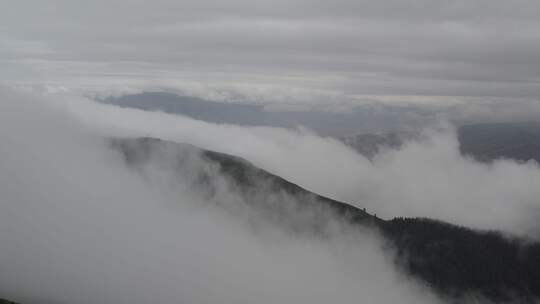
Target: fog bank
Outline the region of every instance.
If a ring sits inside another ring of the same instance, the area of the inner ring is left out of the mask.
[[[244,157],[260,167],[274,173],[317,193],[350,203],[386,218],[398,216],[431,217],[474,228],[500,230],[520,235],[536,236],[538,230],[537,219],[540,214],[538,199],[540,192],[540,171],[536,162],[518,163],[508,160],[495,161],[491,164],[479,163],[460,154],[455,132],[452,126],[443,122],[425,131],[421,140],[407,143],[400,150],[385,151],[371,162],[335,139],[320,137],[305,129],[290,130],[265,127],[244,127],[232,125],[207,123],[176,115],[111,107],[83,100],[70,99],[60,105],[67,104],[71,112],[90,125],[99,127],[104,132],[134,136],[140,134],[189,143],[201,147]]]
[[[246,224],[247,219],[208,204],[198,190],[190,187],[189,176],[178,175],[172,188],[167,173],[151,167],[141,175],[126,167],[118,156],[104,141],[104,135],[118,135],[119,131],[90,128],[62,108],[51,106],[51,102],[2,90],[0,106],[0,191],[1,195],[0,238],[2,249],[0,256],[0,296],[27,303],[284,303],[355,303],[360,300],[372,303],[432,303],[438,300],[418,284],[396,272],[376,235],[370,232],[352,229],[325,240],[288,234],[270,225],[261,225],[257,233]],[[118,110],[98,107],[102,118]],[[233,202],[235,194],[231,192],[228,197],[213,198]],[[129,121],[131,114],[143,115],[127,111],[124,122]]]

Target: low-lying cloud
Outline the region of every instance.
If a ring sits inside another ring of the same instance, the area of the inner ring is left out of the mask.
[[[209,124],[179,116],[119,108],[74,98],[43,100],[2,89],[0,107],[0,188],[2,208],[0,215],[0,287],[0,295],[29,303],[165,303],[176,302],[199,303],[358,303],[436,303],[439,299],[415,281],[397,272],[376,234],[359,229],[347,229],[326,239],[290,234],[263,221],[255,231],[249,213],[235,213],[208,203],[219,201],[235,202],[238,198],[227,187],[210,199],[190,184],[189,171],[201,169],[196,157],[189,169],[170,183],[171,172],[158,162],[140,174],[125,166],[119,154],[110,149],[105,138],[121,136],[151,136],[189,143],[205,148],[242,156],[257,165],[318,193],[349,202],[385,217],[402,216],[429,216],[477,228],[499,229],[514,233],[524,233],[534,228],[535,197],[540,171],[535,164],[517,164],[506,160],[488,166],[460,156],[451,131],[437,132],[426,141],[408,144],[399,151],[387,151],[371,162],[333,139],[319,137],[308,131]]]
[[[0,295],[26,303],[275,303],[356,303],[359,299],[372,303],[432,303],[439,300],[419,284],[397,273],[375,233],[355,229],[326,239],[287,234],[276,227],[265,224],[254,230],[245,217],[212,206],[204,195],[191,187],[188,174],[178,175],[172,184],[167,168],[154,161],[141,175],[125,166],[120,155],[110,148],[104,136],[119,135],[112,128],[100,129],[90,128],[63,108],[51,106],[50,102],[1,90],[1,104],[0,188],[1,192],[0,237],[2,248],[0,255]],[[224,192],[212,200],[235,201],[234,192]],[[104,116],[119,109],[89,104]],[[191,170],[204,165],[191,162]]]
[[[537,198],[540,181],[540,170],[535,162],[519,163],[509,160],[500,160],[490,164],[480,163],[460,154],[455,132],[451,125],[443,124],[426,131],[422,140],[410,142],[400,149],[383,152],[372,162],[334,139],[320,137],[306,129],[291,130],[265,127],[244,127],[232,125],[207,123],[180,116],[111,107],[81,100],[77,103],[71,99],[70,105],[73,112],[87,123],[125,135],[141,134],[193,144],[200,147],[243,157],[260,167],[318,193],[362,207],[385,218],[400,216],[412,216],[431,217],[474,228],[499,230],[521,235],[535,233],[538,229],[536,221],[540,208]]]

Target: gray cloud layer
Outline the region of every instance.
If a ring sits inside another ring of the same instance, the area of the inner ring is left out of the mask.
[[[195,157],[184,176],[176,176],[172,184],[167,163],[159,163],[145,171],[146,179],[124,168],[119,157],[104,145],[103,136],[153,136],[196,144],[201,147],[243,156],[257,165],[317,192],[354,203],[382,216],[429,216],[477,228],[496,229],[517,234],[537,232],[540,171],[536,163],[519,164],[503,160],[488,166],[460,156],[452,131],[444,131],[423,142],[409,144],[399,151],[385,153],[372,163],[335,140],[319,137],[306,131],[210,124],[179,116],[125,109],[74,98],[48,100],[13,93],[2,89],[0,93],[0,199],[2,210],[0,214],[0,295],[28,303],[169,303],[174,302],[205,303],[357,303],[359,299],[372,303],[437,303],[439,299],[419,285],[396,272],[376,235],[360,230],[342,230],[325,240],[288,234],[256,218],[246,218],[240,209],[228,213],[218,208],[205,208],[211,202],[189,183],[192,171],[201,168]],[[214,200],[235,205],[240,199],[225,187]]]
[[[203,165],[194,155],[183,171],[171,173],[167,157],[155,160],[143,173],[144,178],[125,167],[120,156],[106,146],[102,135],[115,133],[108,127],[106,134],[81,122],[63,109],[50,106],[49,101],[11,93],[1,89],[0,94],[0,208],[0,295],[24,303],[308,303],[357,303],[359,299],[371,303],[439,303],[439,299],[419,284],[396,272],[376,235],[367,231],[346,229],[325,239],[284,233],[275,226],[265,225],[261,218],[247,218],[234,192],[223,188],[214,199],[222,204],[228,201],[236,207],[235,213],[225,212],[199,193],[189,181]],[[218,175],[212,177],[218,182],[223,182]]]
[[[267,127],[245,127],[233,125],[208,123],[176,115],[121,108],[100,104],[83,99],[57,97],[56,101],[86,123],[108,134],[112,133],[127,136],[150,136],[193,144],[200,147],[243,157],[256,165],[320,194],[357,205],[386,218],[398,216],[418,216],[435,218],[470,227],[482,229],[494,229],[521,235],[537,236],[540,230],[537,224],[540,208],[538,204],[540,175],[538,164],[534,162],[520,164],[510,161],[497,161],[492,164],[479,163],[460,154],[456,137],[453,128],[444,125],[426,133],[426,140],[410,143],[398,151],[389,151],[379,156],[373,163],[333,138],[320,137],[308,130],[291,130]]]
[[[0,28],[3,38],[0,42],[1,65],[5,72],[2,81],[18,84],[34,83],[99,90],[111,85],[118,89],[124,87],[170,86],[188,90],[206,90],[239,92],[251,96],[293,96],[308,100],[321,95],[326,99],[337,94],[339,98],[357,94],[388,95],[429,95],[518,97],[537,98],[539,94],[540,48],[540,4],[535,0],[501,1],[428,1],[422,0],[400,1],[304,1],[166,1],[4,1],[0,2]]]

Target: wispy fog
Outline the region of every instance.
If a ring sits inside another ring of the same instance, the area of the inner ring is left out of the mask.
[[[491,164],[479,163],[460,154],[455,132],[452,126],[443,122],[425,130],[421,140],[408,143],[398,151],[385,151],[371,162],[335,139],[320,137],[306,129],[290,130],[262,127],[245,127],[207,123],[180,116],[110,107],[86,101],[69,98],[63,104],[67,103],[74,114],[90,125],[98,126],[105,132],[134,136],[143,134],[192,144],[201,147],[244,157],[256,165],[318,193],[362,207],[385,218],[391,218],[397,216],[430,217],[479,229],[495,229],[520,235],[536,234],[539,228],[536,220],[540,214],[540,205],[537,198],[540,194],[540,170],[535,162],[519,163],[509,160],[499,160]]]
[[[123,109],[74,98],[48,100],[2,90],[0,106],[0,186],[2,210],[0,214],[0,295],[28,303],[357,303],[435,303],[440,300],[418,282],[396,271],[391,260],[391,249],[385,246],[375,233],[358,228],[344,227],[327,238],[292,234],[243,210],[245,205],[233,205],[242,199],[227,187],[228,181],[217,175],[214,182],[226,185],[211,198],[192,183],[192,175],[201,170],[212,170],[195,154],[187,154],[188,165],[179,175],[166,168],[167,156],[161,156],[142,171],[127,167],[118,153],[104,139],[113,136],[156,136],[242,156],[259,166],[318,192],[362,206],[382,216],[431,216],[474,227],[501,229],[508,232],[521,233],[533,229],[540,172],[536,165],[498,162],[492,165],[481,164],[459,156],[453,134],[448,128],[434,133],[428,141],[407,144],[401,151],[384,153],[372,163],[335,140],[318,137],[308,132],[268,128],[249,128],[205,123],[177,116]],[[222,207],[223,202],[235,206],[237,213]]]
[[[540,1],[536,0],[264,0],[0,0],[0,297],[22,304],[107,304],[186,303],[190,304],[357,303],[485,303],[481,297],[495,300],[539,298],[540,206],[540,164],[534,161],[522,162],[495,158],[508,155],[520,159],[540,159]],[[469,138],[476,146],[468,150],[472,155],[489,145],[490,151],[474,158],[460,154],[459,140],[465,125],[481,123],[534,125],[536,134],[515,125],[505,132],[486,126]],[[167,143],[150,151],[146,161],[134,164],[117,143],[146,141]],[[240,163],[261,174],[241,179],[226,170],[206,155],[220,155],[234,165]],[[363,136],[371,140],[369,159],[345,144]],[[384,138],[377,131],[407,137],[394,148],[373,148]],[[493,134],[501,136],[503,143],[491,143]]]
[[[197,190],[190,187],[189,171],[176,177],[175,186],[166,178],[168,174],[158,162],[140,174],[124,165],[119,154],[109,148],[103,136],[112,134],[88,127],[62,108],[51,106],[51,102],[2,90],[0,106],[1,136],[0,186],[2,210],[0,214],[0,295],[26,303],[339,303],[357,303],[359,299],[371,303],[433,303],[437,299],[417,283],[396,272],[376,235],[371,232],[351,228],[326,239],[286,234],[283,230],[263,223],[255,230],[248,218],[228,212],[205,199]],[[96,110],[102,118],[115,118],[125,110],[86,104]],[[166,127],[166,120],[175,121],[175,117],[165,117],[165,123],[148,130],[150,134]],[[234,192],[212,199],[234,202]],[[126,110],[124,122],[128,122],[131,114],[144,115]],[[190,170],[199,170],[204,164],[191,163]],[[270,134],[280,130],[261,130]],[[139,126],[151,123],[151,118]]]

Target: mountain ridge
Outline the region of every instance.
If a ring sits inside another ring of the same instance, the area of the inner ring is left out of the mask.
[[[407,106],[373,104],[369,103],[350,106],[347,111],[324,111],[311,110],[309,105],[292,110],[287,110],[287,104],[281,109],[269,109],[266,104],[258,104],[242,102],[219,102],[196,97],[180,95],[166,92],[143,92],[136,94],[131,94],[97,99],[101,102],[127,108],[134,108],[149,111],[160,111],[171,114],[183,115],[195,119],[213,123],[224,123],[251,126],[264,126],[290,128],[295,128],[301,126],[306,127],[324,136],[337,136],[345,134],[354,134],[360,131],[387,130],[397,129],[410,115],[418,114],[418,110]]]
[[[520,303],[533,303],[540,298],[540,244],[503,235],[494,231],[479,231],[435,220],[423,218],[396,218],[388,220],[381,219],[353,205],[320,196],[278,176],[272,174],[254,166],[244,159],[226,154],[200,149],[203,158],[218,165],[220,174],[230,177],[245,192],[260,191],[257,178],[269,179],[273,191],[284,191],[293,196],[299,203],[294,209],[281,206],[291,203],[287,200],[255,202],[250,206],[271,211],[264,216],[291,217],[294,232],[309,231],[312,235],[324,232],[328,219],[337,216],[347,223],[373,228],[380,232],[390,247],[395,249],[394,262],[399,269],[426,284],[441,295],[459,300],[470,294],[475,294],[495,302],[503,302],[518,299]],[[165,145],[173,149],[181,147],[182,144],[149,138],[133,138],[129,139],[112,139],[112,146],[121,153],[127,163],[132,165],[149,160],[146,155],[158,146]],[[296,219],[293,213],[300,213],[314,210],[311,218],[308,222],[293,223]],[[321,220],[321,227],[316,223]]]
[[[324,238],[330,220],[335,219],[354,226],[359,225],[377,231],[383,238],[383,246],[391,255],[398,270],[428,287],[450,303],[461,303],[472,298],[477,302],[489,301],[499,303],[536,303],[540,298],[540,243],[506,236],[494,231],[479,231],[431,219],[397,217],[389,220],[381,219],[355,206],[316,194],[280,177],[256,167],[246,160],[239,157],[218,152],[200,149],[195,146],[146,137],[142,138],[108,138],[108,144],[121,158],[129,168],[136,169],[149,163],[156,152],[159,159],[165,149],[173,157],[174,163],[166,163],[173,171],[182,170],[174,161],[191,163],[194,159],[181,155],[187,150],[201,154],[201,158],[196,160],[210,163],[212,168],[217,168],[219,174],[226,176],[236,183],[240,192],[248,196],[262,192],[260,196],[255,197],[261,201],[246,200],[251,208],[262,211],[260,215],[275,218],[269,222],[279,225],[286,225],[285,229],[293,233],[304,233]],[[210,186],[207,174],[198,175],[195,180],[203,186]],[[264,195],[269,192],[284,193],[273,200],[265,200]],[[307,220],[295,215],[308,213]],[[6,300],[0,300],[0,304],[16,304]],[[295,199],[284,199],[289,196]]]

